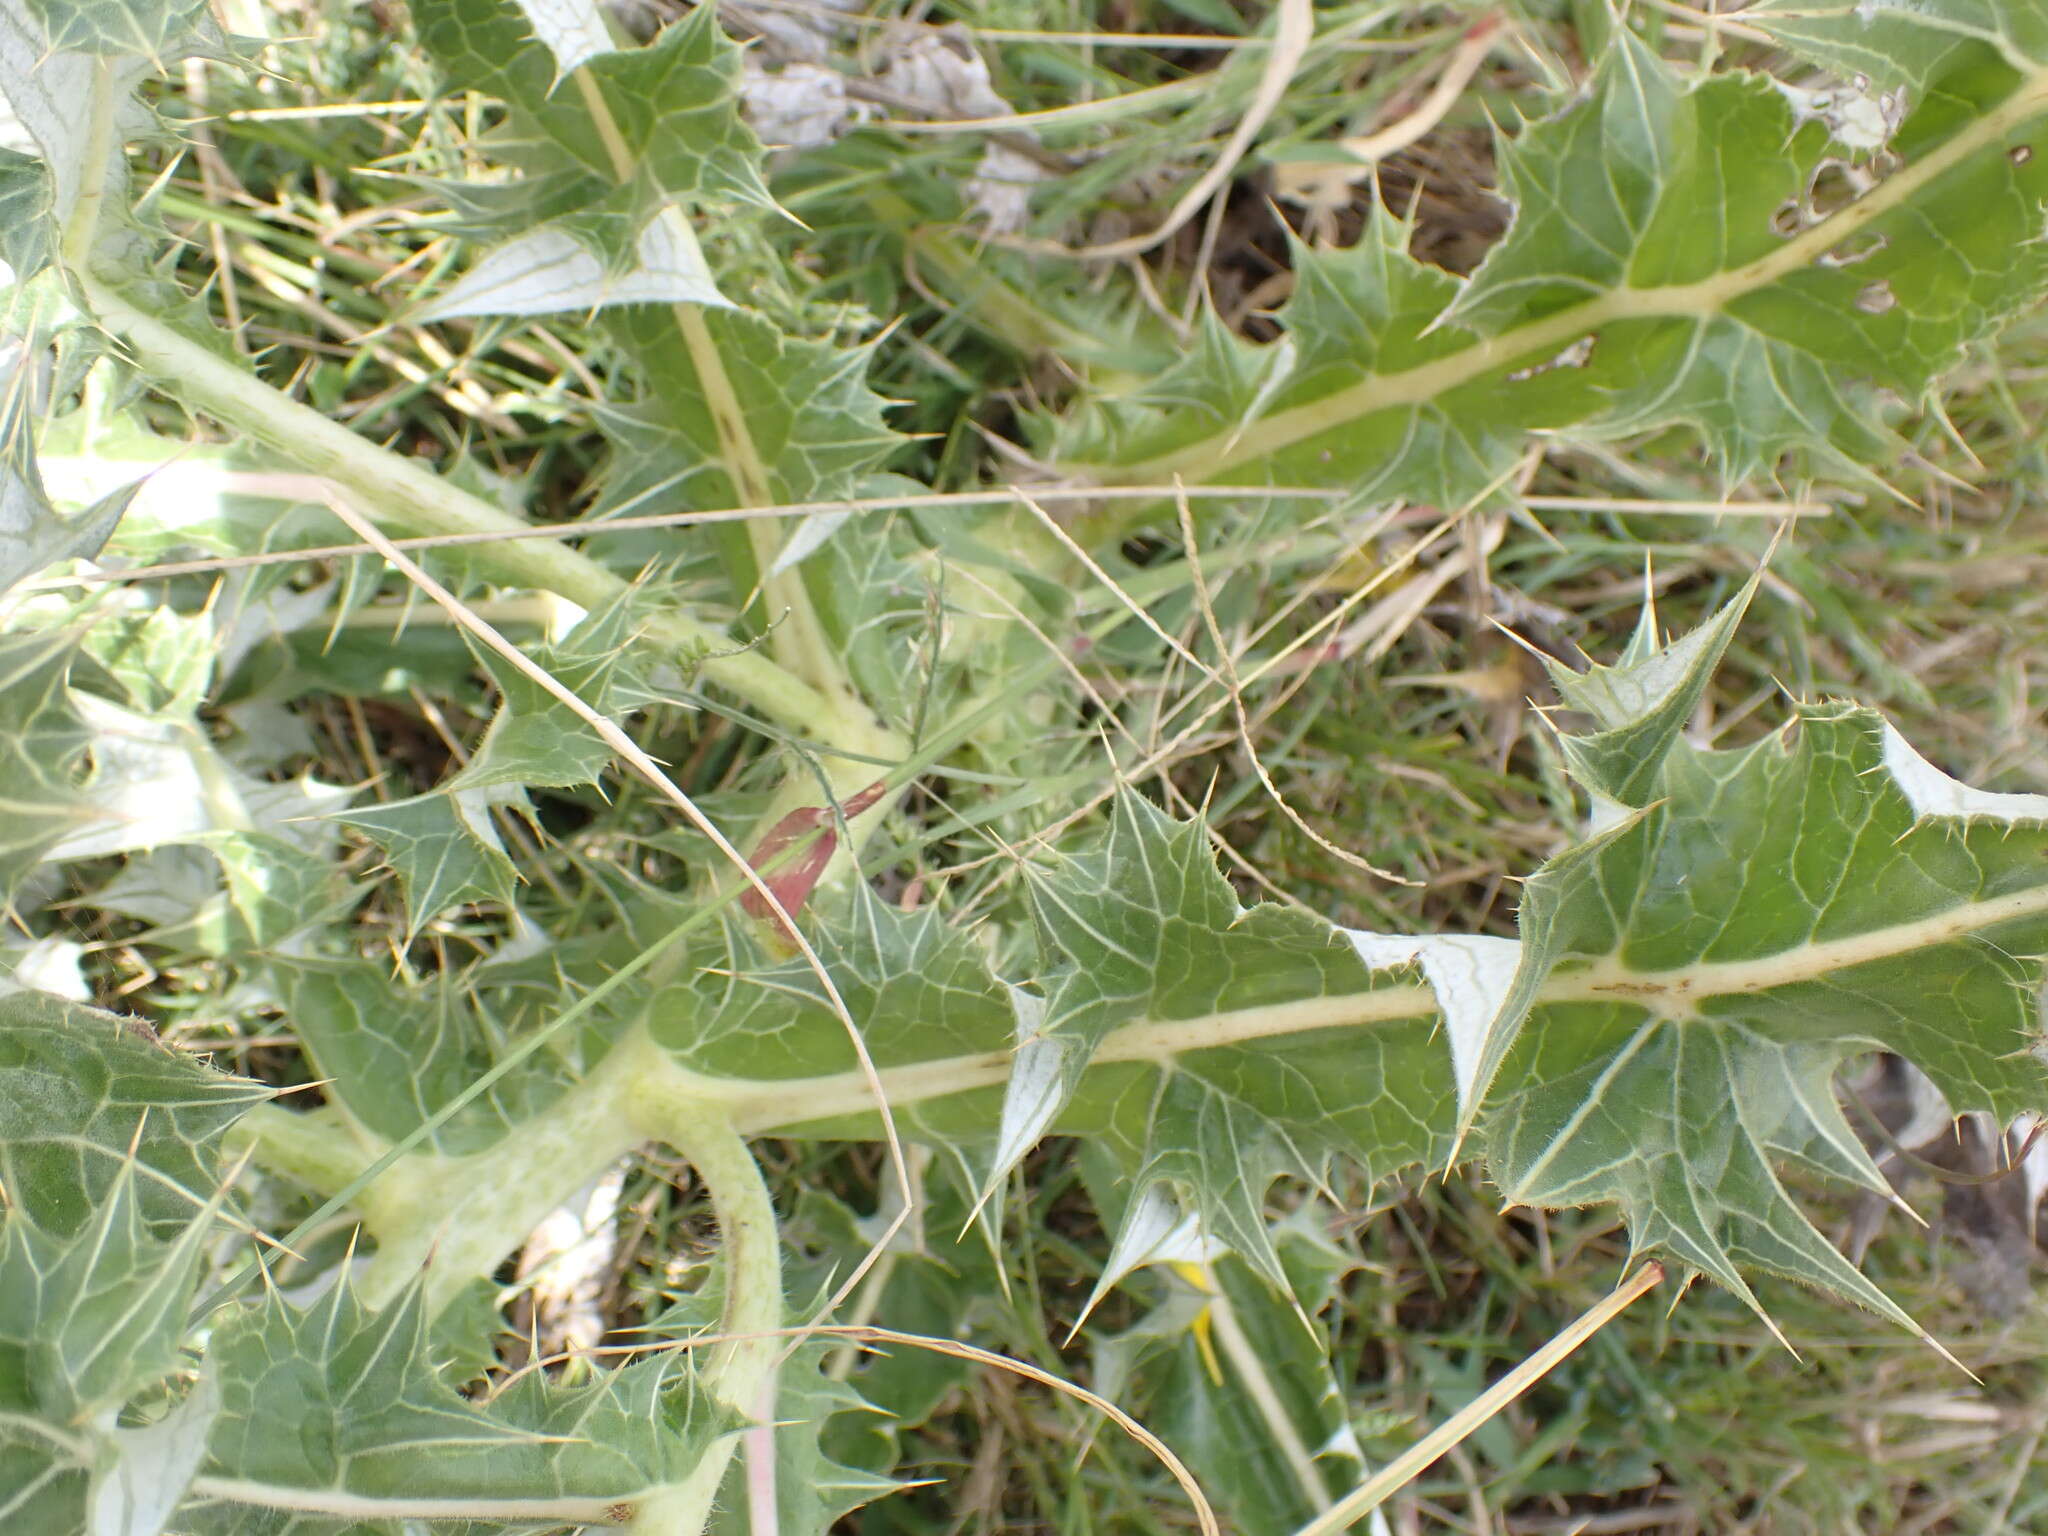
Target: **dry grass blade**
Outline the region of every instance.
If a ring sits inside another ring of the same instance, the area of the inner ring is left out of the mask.
[[[1823,501],[1736,500],[1729,501],[1551,495],[1526,495],[1521,498],[1522,505],[1535,510],[1559,510],[1630,515],[1732,517],[1780,519],[1830,517],[1837,512],[1834,503]]]
[[[1489,15],[1472,24],[1444,67],[1428,96],[1412,111],[1386,127],[1371,134],[1338,140],[1341,149],[1371,166],[1415,144],[1435,128],[1452,109],[1491,50],[1503,20],[1499,15]]]
[[[1299,1529],[1294,1536],[1336,1536],[1377,1508],[1384,1500],[1498,1414],[1550,1370],[1666,1278],[1662,1264],[1653,1261],[1561,1331],[1463,1409],[1322,1514]]]
[[[451,534],[389,538],[390,547],[410,551],[544,539],[584,538],[631,531],[843,513],[961,508],[1025,501],[1157,500],[1175,493],[1173,487],[1025,487],[1010,485],[980,491],[816,501],[625,516]],[[23,592],[97,584],[121,583],[378,553],[380,547],[358,542],[175,562],[38,579],[20,585]],[[302,475],[247,475],[227,472],[217,477],[220,489],[279,499],[327,502],[341,490],[334,482]],[[1322,501],[1338,500],[1338,493],[1320,489],[1214,485],[1187,488],[1185,494],[1207,500],[1253,496]]]
[[[1232,650],[1218,623],[1201,562],[1197,538],[1189,504],[1184,497],[1178,499],[1177,508],[1198,606],[1216,649],[1224,675],[1222,685],[1236,722],[1239,742],[1258,780],[1272,802],[1294,826],[1324,851],[1346,864],[1396,884],[1414,886],[1420,883],[1384,870],[1363,857],[1329,841],[1292,807],[1273,780],[1258,753],[1243,701],[1243,693]]]
[[[1088,260],[1113,260],[1138,256],[1159,246],[1185,225],[1231,176],[1286,93],[1287,87],[1308,51],[1315,30],[1312,0],[1278,0],[1272,45],[1252,99],[1221,151],[1199,179],[1182,195],[1163,221],[1148,233],[1098,245],[1074,248],[1046,241],[1006,241],[1002,243],[1047,254],[1058,254]]]

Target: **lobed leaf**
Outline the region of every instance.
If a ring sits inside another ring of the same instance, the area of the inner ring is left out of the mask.
[[[77,53],[100,58],[134,57],[157,62],[209,21],[205,0],[23,0],[27,12],[41,24],[52,51]]]
[[[71,1238],[92,1220],[132,1161],[137,1209],[151,1237],[166,1239],[189,1225],[218,1184],[213,1165],[220,1136],[247,1109],[271,1096],[268,1087],[204,1068],[186,1056],[156,1043],[146,1025],[38,992],[0,994],[0,1181],[10,1210],[56,1238]]]
[[[91,808],[75,782],[93,732],[73,706],[67,685],[80,637],[46,629],[0,634],[0,814],[0,893],[10,894],[22,875],[91,818]]]
[[[21,1210],[12,1211],[0,1229],[0,1462],[19,1479],[0,1484],[0,1507],[10,1530],[57,1531],[85,1529],[89,1510],[95,1532],[156,1534],[197,1466],[196,1441],[202,1440],[214,1400],[205,1388],[190,1393],[154,1425],[144,1429],[117,1430],[114,1419],[136,1394],[163,1382],[182,1366],[177,1350],[204,1245],[211,1235],[211,1214],[189,1221],[168,1241],[152,1237],[134,1164],[123,1164],[84,1226],[73,1237],[52,1236]],[[157,1524],[137,1524],[137,1517],[153,1514]]]
[[[435,313],[536,313],[662,298],[720,302],[686,228],[658,219],[663,209],[710,199],[773,207],[758,170],[761,148],[737,110],[738,50],[721,32],[714,13],[693,11],[641,48],[597,50],[603,23],[574,6],[548,5],[538,24],[502,0],[423,0],[412,11],[421,41],[455,84],[504,101],[514,116],[501,148],[524,172],[514,183],[443,187],[476,219],[513,237],[436,304]]]
[[[330,813],[330,819],[363,832],[381,847],[403,890],[409,920],[408,945],[424,924],[457,904],[492,899],[511,905],[516,872],[490,819],[490,805],[499,802],[490,789],[449,789],[394,802]]]
[[[818,948],[861,1026],[902,1125],[979,1170],[985,1190],[1047,1131],[1080,1132],[1118,1165],[1129,1195],[1105,1280],[1150,1260],[1186,1210],[1210,1239],[1278,1277],[1264,1216],[1267,1186],[1282,1173],[1316,1180],[1340,1157],[1376,1176],[1450,1157],[1464,1125],[1477,1121],[1477,1151],[1510,1200],[1533,1204],[1618,1203],[1640,1247],[1664,1252],[1747,1295],[1744,1268],[1776,1270],[1900,1316],[1801,1216],[1777,1173],[1788,1161],[1880,1191],[1886,1188],[1834,1099],[1833,1073],[1856,1054],[1889,1049],[1925,1066],[1954,1107],[2007,1119],[2048,1099],[2035,997],[2048,944],[2048,796],[1987,796],[1940,776],[1869,710],[1803,705],[1785,730],[1748,749],[1712,752],[1685,741],[1679,728],[1750,595],[1746,590],[1700,632],[1664,646],[1649,617],[1622,663],[1560,678],[1596,728],[1563,737],[1566,756],[1603,812],[1599,829],[1529,879],[1518,940],[1352,934],[1270,904],[1244,909],[1216,869],[1200,830],[1123,796],[1101,845],[1030,870],[1039,955],[1018,983],[998,982],[971,941],[930,917],[893,914],[863,895],[818,933]],[[835,1020],[801,967],[761,968],[736,951],[651,1003],[654,1034],[707,1089],[738,1101],[743,1122],[833,1134],[859,1129],[867,1091]],[[1002,1082],[1001,1117],[985,1106]]]
[[[531,1371],[484,1404],[464,1398],[442,1380],[428,1347],[427,1317],[417,1289],[377,1312],[364,1306],[344,1277],[303,1310],[276,1294],[243,1309],[217,1328],[209,1359],[221,1382],[221,1403],[197,1491],[215,1501],[183,1516],[199,1534],[246,1529],[242,1505],[266,1505],[335,1521],[364,1521],[379,1531],[421,1514],[474,1521],[490,1531],[539,1524],[617,1524],[619,1511],[686,1478],[710,1445],[734,1426],[669,1353],[594,1377],[582,1386],[560,1387]]]
[[[1776,1169],[1793,1162],[1887,1195],[1889,1188],[1840,1110],[1832,1078],[1847,1059],[1871,1049],[1894,1051],[1928,1072],[1958,1112],[1988,1111],[2002,1124],[2048,1097],[2036,997],[2048,941],[2048,796],[1972,797],[1927,766],[1874,712],[1838,705],[1803,706],[1787,729],[1741,751],[1675,748],[1658,771],[1655,802],[1611,831],[1551,862],[1530,881],[1521,918],[1526,966],[1544,976],[1527,1020],[1497,1037],[1505,1057],[1483,1127],[1488,1166],[1510,1200],[1551,1206],[1615,1200],[1640,1248],[1666,1251],[1746,1297],[1745,1266],[1788,1274],[1905,1320],[1798,1212]]]
[[[1826,10],[1827,21],[1784,20],[1846,53],[1856,39],[1918,60],[1922,88],[1880,156],[1867,155],[1869,134],[1764,76],[1731,71],[1688,82],[1622,29],[1578,102],[1498,143],[1503,193],[1515,203],[1515,224],[1468,281],[1408,257],[1406,226],[1382,216],[1350,251],[1294,250],[1295,292],[1277,317],[1284,334],[1268,346],[1241,341],[1212,321],[1184,362],[1127,393],[1100,399],[1061,433],[1058,450],[1071,465],[1110,483],[1217,477],[1345,486],[1367,496],[1460,504],[1496,485],[1532,431],[1614,437],[1676,424],[1695,430],[1727,483],[1769,470],[1794,451],[1856,476],[1886,445],[1868,386],[1916,397],[1963,352],[2048,290],[2040,208],[2048,192],[2048,55],[2031,20],[1972,32],[1937,5]],[[1839,209],[1816,200],[1822,172],[1841,167],[1863,190]]]
[[[639,399],[604,412],[605,425],[620,449],[607,481],[605,504],[609,509],[659,500],[697,507],[730,507],[744,502],[729,465],[723,464],[715,412],[737,409],[771,476],[768,488],[778,502],[813,502],[851,494],[860,478],[875,471],[902,440],[881,421],[884,402],[864,384],[870,352],[784,337],[758,317],[738,312],[710,312],[704,318],[719,351],[733,394],[730,406],[706,388],[677,340],[671,318],[656,310],[638,310],[612,317],[612,332],[630,349],[644,374]]]
[[[359,1126],[387,1142],[398,1141],[432,1118],[499,1060],[505,1040],[488,1011],[470,997],[457,977],[443,975],[422,986],[404,986],[365,961],[306,958],[278,961],[277,974],[304,1045],[323,1075],[334,1079],[328,1096]],[[547,1110],[566,1084],[544,1056],[511,1073],[433,1131],[430,1147],[457,1156],[489,1147]]]
[[[98,554],[124,515],[137,487],[115,492],[84,512],[70,516],[58,512],[47,499],[34,466],[28,435],[19,419],[0,425],[0,438],[6,445],[0,464],[0,593],[51,565],[70,559],[88,559]]]

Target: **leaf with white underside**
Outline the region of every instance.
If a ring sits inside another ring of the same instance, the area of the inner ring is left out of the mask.
[[[1744,1269],[1767,1269],[1839,1292],[1905,1322],[1903,1316],[1804,1219],[1778,1175],[1795,1164],[1886,1194],[1888,1187],[1843,1116],[1832,1085],[1835,1071],[1860,1052],[1892,1050],[1925,1070],[1958,1112],[1988,1111],[2003,1123],[2048,1101],[2036,1001],[2048,938],[2048,796],[1990,794],[1961,785],[1927,764],[1875,713],[1839,704],[1800,705],[1788,727],[1749,747],[1714,752],[1677,740],[1655,765],[1643,808],[1547,865],[1528,882],[1521,917],[1528,1009],[1496,1038],[1481,1136],[1488,1167],[1510,1199],[1538,1206],[1617,1201],[1640,1248],[1661,1250],[1748,1297]]]
[[[151,69],[148,50],[100,60],[87,53],[55,44],[39,18],[25,6],[0,6],[0,95],[35,144],[51,178],[49,216],[54,226],[62,227],[95,175],[112,184],[126,176],[120,142],[93,138],[91,114],[79,108],[94,99],[96,80],[103,80],[107,101],[119,104],[118,126],[123,135],[147,128],[150,118],[128,100],[130,91]],[[98,166],[86,163],[97,155]]]
[[[657,217],[638,234],[633,262],[617,269],[572,233],[558,226],[541,226],[490,251],[455,286],[427,305],[417,318],[427,322],[482,314],[528,317],[568,312],[590,313],[616,305],[683,303],[725,305],[689,224],[679,217]]]
[[[93,1489],[88,1514],[88,1536],[159,1536],[166,1528],[204,1456],[207,1436],[220,1405],[217,1381],[210,1372],[203,1372],[194,1387],[180,1403],[156,1421],[137,1428],[117,1428],[109,1435],[116,1457]]]
[[[565,76],[593,57],[613,51],[614,45],[596,0],[518,0],[519,8],[532,28],[534,35],[554,56],[559,74]]]
[[[1442,1014],[1462,1114],[1472,1107],[1487,1041],[1509,1006],[1521,963],[1522,946],[1516,940],[1484,935],[1440,935],[1408,936],[1346,931],[1361,961],[1373,972],[1410,965],[1420,969]]]

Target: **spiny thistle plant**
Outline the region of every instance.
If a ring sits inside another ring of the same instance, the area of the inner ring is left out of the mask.
[[[1492,147],[1507,232],[1468,276],[1410,255],[1414,222],[1377,210],[1352,245],[1295,241],[1290,295],[1260,333],[1199,306],[1177,335],[1125,266],[1104,290],[1062,277],[1066,318],[1013,301],[1034,273],[1090,269],[1052,239],[996,237],[980,255],[941,229],[959,186],[895,189],[875,173],[886,131],[781,151],[773,174],[742,101],[745,52],[705,5],[636,32],[591,0],[411,0],[395,43],[429,114],[374,169],[412,254],[380,272],[315,228],[292,235],[320,268],[442,354],[496,359],[509,407],[465,395],[454,370],[407,376],[485,446],[342,406],[377,326],[342,329],[360,350],[299,375],[236,323],[235,210],[217,168],[217,243],[189,237],[188,157],[212,165],[208,92],[262,92],[297,56],[230,33],[202,0],[28,0],[0,8],[0,157],[10,370],[0,467],[0,880],[20,938],[0,997],[0,1525],[27,1536],[623,1529],[813,1533],[900,1486],[887,1456],[843,1460],[846,1423],[865,1420],[850,1353],[901,1258],[1046,1240],[1020,1209],[1035,1148],[1075,1137],[1108,1243],[1083,1317],[1146,1266],[1178,1266],[1212,1295],[1211,1380],[1243,1432],[1272,1453],[1230,1471],[1146,1438],[1185,1482],[1176,1522],[1320,1536],[1369,1518],[1438,1440],[1390,1467],[1366,1466],[1302,1253],[1322,1193],[1460,1165],[1502,1202],[1618,1210],[1633,1251],[1615,1309],[1664,1275],[1703,1279],[1761,1308],[1752,1279],[1789,1277],[1916,1328],[1801,1210],[1814,1178],[1892,1196],[1837,1096],[1837,1076],[1873,1051],[1910,1061],[1956,1114],[2047,1115],[2048,797],[1972,789],[1931,765],[1885,717],[1833,698],[1771,704],[1776,725],[1745,746],[1694,734],[1710,685],[1758,596],[1761,573],[1675,639],[1645,600],[1634,638],[1609,662],[1546,658],[1555,851],[1522,872],[1516,933],[1363,932],[1293,902],[1244,899],[1199,808],[1150,794],[1180,742],[1217,731],[1256,755],[1244,701],[1316,649],[1424,547],[1387,554],[1400,509],[1426,509],[1432,540],[1517,506],[1532,446],[1680,431],[1724,484],[1883,485],[1901,403],[1925,400],[2048,286],[2048,7],[2039,0],[1763,0],[1720,53],[1678,58],[1655,13],[1573,7],[1582,65]],[[870,383],[882,339],[855,267],[790,258],[776,186],[938,202],[909,257],[955,288],[989,284],[997,340],[1059,359],[1061,377],[1015,406],[1006,457],[1024,488],[962,475]],[[709,1199],[704,1251],[678,1248],[632,1331],[562,1369],[504,1355],[506,1266],[547,1219],[651,1144]],[[799,1254],[750,1142],[869,1141],[883,1149],[882,1210]],[[447,745],[411,785],[322,777],[308,720],[374,737],[365,702],[447,700]],[[1254,130],[1318,32],[1356,38],[1404,21],[1281,0],[1265,45],[1217,67]],[[174,1042],[194,1023],[280,1034],[294,1053],[261,1075]],[[1316,623],[1274,630],[1260,610],[1267,579],[1349,585]],[[147,958],[122,995],[85,980],[73,934]],[[1360,887],[1383,887],[1374,848],[1318,828]],[[532,360],[567,352],[574,386],[544,386]]]

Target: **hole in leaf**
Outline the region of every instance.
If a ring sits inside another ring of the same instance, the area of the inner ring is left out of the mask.
[[[1855,301],[1855,308],[1864,313],[1874,315],[1886,313],[1895,306],[1897,301],[1885,280],[1878,280],[1864,286],[1859,292]]]
[[[2030,163],[2034,155],[2034,151],[2031,145],[2022,144],[2015,146],[2008,151],[2008,160],[2014,167],[2022,167]]]
[[[1826,159],[1816,166],[1808,184],[1805,210],[1811,220],[1816,221],[1827,217],[1853,202],[1868,189],[1871,178],[1842,159]]]
[[[1591,357],[1598,338],[1597,333],[1580,338],[1567,346],[1547,361],[1516,370],[1508,375],[1508,382],[1518,382],[1559,369],[1574,369],[1583,367]]]
[[[1884,250],[1888,244],[1888,239],[1884,235],[1871,233],[1863,236],[1858,240],[1846,241],[1831,250],[1821,258],[1821,265],[1839,267],[1847,266],[1864,260]]]
[[[1782,237],[1789,238],[1799,233],[1805,224],[1804,213],[1800,204],[1794,200],[1787,200],[1774,211],[1770,221],[1773,231]]]

